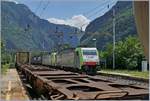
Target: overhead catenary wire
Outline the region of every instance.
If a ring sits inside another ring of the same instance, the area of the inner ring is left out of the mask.
[[[94,15],[95,17],[95,13],[96,14],[100,11],[101,11],[105,10],[106,4],[108,8],[111,8],[109,6],[116,2],[118,0],[114,0],[112,1],[108,1],[101,4],[101,5],[105,5],[104,6],[100,6],[100,4],[98,8],[98,6],[93,9],[89,10],[90,12],[87,14],[83,13],[85,17],[86,16],[89,17],[89,18],[93,16]],[[108,4],[109,5],[107,5],[107,4]],[[99,10],[99,8],[100,8],[100,9]]]
[[[101,7],[101,8],[96,10],[87,16],[87,18],[90,18],[94,16],[100,12],[101,10],[101,12],[105,10],[106,8],[110,8],[110,5],[114,4],[116,2],[113,1],[107,4],[107,2],[103,5],[108,4],[105,6]]]
[[[88,15],[87,18],[90,18],[94,16],[97,14],[101,11],[105,10],[105,8],[106,6],[104,6],[103,8],[99,9],[99,7],[102,7],[99,5],[95,7],[94,8],[86,12],[86,13],[83,13],[83,15],[85,15],[85,16]],[[43,13],[44,13],[45,10],[46,10],[46,8],[47,8],[50,2],[48,1],[48,3],[46,3],[46,5],[43,8],[39,16],[42,16]],[[101,4],[101,5],[104,5],[110,2],[109,0]],[[39,6],[37,7],[40,8],[42,2],[42,0],[40,2]],[[80,26],[82,28],[85,24],[87,24],[87,22],[85,23]],[[76,24],[80,24],[80,23],[76,23]],[[112,2],[112,5],[114,2]],[[110,6],[111,4],[109,4]],[[99,10],[97,11],[97,9]],[[96,10],[94,11],[94,10]],[[38,9],[37,9],[38,10]],[[96,11],[96,12],[95,12]]]
[[[34,12],[36,14],[40,8],[42,4],[43,0],[40,0],[39,3]],[[31,28],[31,23],[27,23],[26,28],[24,30],[25,32],[29,32],[29,31]]]
[[[82,14],[86,16],[87,15],[88,15],[100,7],[102,6],[100,5],[104,5],[109,2],[111,1],[108,1],[104,2],[100,4],[88,11]]]
[[[96,12],[94,12],[93,14],[92,13],[89,16],[86,16],[87,18],[90,18],[98,14],[100,11],[103,12],[104,10],[109,9],[111,4],[111,5],[115,3],[115,1],[112,1],[112,2],[108,3],[108,1],[107,2],[103,3],[105,6],[102,7],[101,9],[98,9],[98,11],[96,10]],[[87,24],[87,22],[86,23],[84,23],[80,27],[82,29],[82,27]],[[81,23],[76,23],[76,25]],[[88,11],[91,11],[94,10],[94,9]],[[98,8],[98,7],[95,7],[95,8]],[[105,5],[106,3],[107,5]],[[108,4],[107,3],[108,3]],[[84,14],[84,13],[83,14]]]
[[[40,0],[39,4],[35,10],[35,15],[40,8],[42,4],[42,1],[44,0]]]
[[[43,16],[42,15],[50,3],[50,1],[47,1],[46,5],[44,6],[39,16]]]
[[[115,19],[115,14],[114,14],[114,11],[116,7],[115,7],[115,5],[111,7],[113,7],[113,15],[112,15],[113,17],[112,17],[113,18],[113,47],[115,47],[115,34],[114,34],[115,33],[115,24],[114,24],[115,22],[114,22],[114,19]],[[115,58],[114,58],[114,54],[113,54],[113,57],[114,59],[113,59],[113,68],[115,68]],[[107,8],[110,8],[110,4],[109,5],[107,5]],[[89,38],[88,40],[84,40],[84,43],[85,41],[87,42],[87,41],[90,40]],[[118,9],[119,7],[116,8]],[[114,50],[114,48],[113,49]],[[114,53],[114,52],[113,52]]]
[[[88,15],[87,18],[90,18],[96,15],[101,11],[105,10],[106,6],[102,7],[102,9],[100,5],[104,5],[108,3],[110,4],[107,5],[108,8],[109,6],[110,5],[114,3],[114,1],[114,0],[113,1],[113,3],[112,1],[111,4],[109,0],[105,2],[97,6],[85,13],[82,14],[84,15]],[[46,4],[43,8],[40,14],[41,17],[42,15],[48,6],[50,2],[48,0],[48,4],[47,2]],[[37,11],[39,9],[43,0],[41,0],[38,7],[37,6]],[[80,26],[81,28],[88,23],[86,22],[84,23]],[[81,23],[76,23],[76,25],[79,24]],[[99,8],[100,6],[100,10]],[[115,1],[116,1],[117,0],[115,0]],[[96,12],[95,13],[95,11],[96,11]]]

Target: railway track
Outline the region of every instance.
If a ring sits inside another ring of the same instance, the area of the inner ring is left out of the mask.
[[[123,75],[114,74],[102,73],[98,73],[97,76],[101,78],[105,78],[107,80],[117,82],[124,84],[131,85],[136,85],[143,86],[148,88],[149,86],[149,79],[140,78],[134,77]]]
[[[25,65],[21,65],[19,69],[19,70],[24,76],[34,91],[38,95],[42,98],[40,99],[57,100],[104,100],[109,99],[114,100],[118,99],[122,100],[135,99],[149,99],[149,91],[147,86],[140,85],[134,84],[127,84],[110,79],[108,77],[102,76],[104,77],[97,76],[81,75],[83,74],[75,73],[71,72],[43,66]]]

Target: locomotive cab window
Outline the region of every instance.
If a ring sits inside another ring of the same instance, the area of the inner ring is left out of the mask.
[[[83,55],[97,55],[96,50],[83,50]]]

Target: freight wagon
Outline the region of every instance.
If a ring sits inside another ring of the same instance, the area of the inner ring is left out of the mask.
[[[17,52],[15,57],[16,57],[15,61],[16,59],[16,67],[18,67],[24,64],[30,64],[30,53],[28,52]]]
[[[54,52],[55,53],[47,54],[42,56],[42,65],[47,65],[56,66],[56,53]]]

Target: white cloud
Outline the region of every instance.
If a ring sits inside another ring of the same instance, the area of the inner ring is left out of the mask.
[[[82,30],[85,30],[86,27],[89,23],[91,21],[84,16],[82,15],[75,15],[70,19],[66,19],[66,20],[54,18],[51,18],[47,19],[49,22],[57,24],[61,24],[73,26],[79,28],[83,27],[82,28]]]
[[[3,0],[1,1],[6,1],[13,2],[17,4],[19,3],[15,0]]]
[[[66,24],[65,20],[54,18],[49,18],[48,21],[52,23],[59,24]]]

